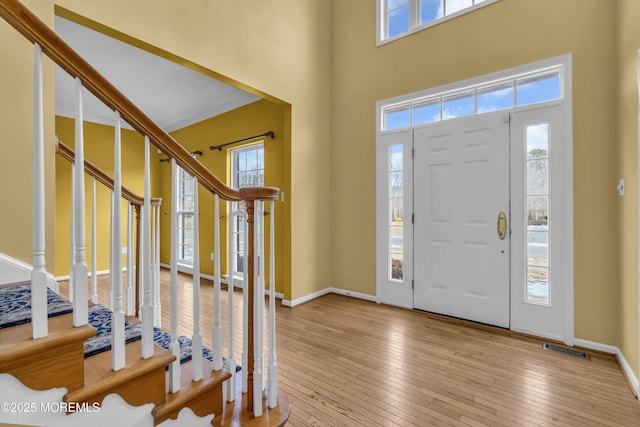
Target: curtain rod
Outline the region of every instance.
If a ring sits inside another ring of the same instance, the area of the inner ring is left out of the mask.
[[[257,135],[242,139],[215,146],[210,146],[209,149],[213,151],[213,150],[217,150],[221,151],[222,147],[235,144],[259,138],[266,137],[273,139],[274,139],[275,135],[273,131],[268,131],[263,134]]]

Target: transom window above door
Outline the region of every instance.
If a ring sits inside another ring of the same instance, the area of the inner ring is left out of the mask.
[[[432,93],[409,100],[391,104],[383,107],[382,116],[382,131],[390,130],[436,122],[449,119],[507,109],[512,109],[529,105],[561,99],[563,95],[562,77],[563,69],[561,65],[550,68],[493,81],[486,81],[470,86],[440,93]]]
[[[472,11],[480,7],[493,3],[499,0],[378,0],[377,14],[378,18],[378,36],[377,43],[382,44],[400,38],[418,31]]]

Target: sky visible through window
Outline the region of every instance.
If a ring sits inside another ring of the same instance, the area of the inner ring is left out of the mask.
[[[482,3],[487,0],[386,0],[387,30],[387,38],[391,38],[410,31],[412,25],[410,15],[410,10],[412,6],[412,2],[418,2],[415,7],[419,7],[419,20],[417,27],[425,26],[435,21],[469,8],[475,5]]]
[[[385,109],[384,116],[384,131],[435,122],[443,120],[524,106],[562,98],[561,81],[561,75],[559,71],[553,70],[525,77],[512,79],[444,95],[437,95]]]

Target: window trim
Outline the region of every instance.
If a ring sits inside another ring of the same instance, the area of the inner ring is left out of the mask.
[[[420,0],[409,0],[409,30],[405,32],[389,38],[385,38],[386,30],[386,4],[388,0],[376,0],[376,46],[379,47],[421,31],[466,14],[500,1],[501,0],[487,0],[442,17],[422,25],[419,24],[419,4]]]

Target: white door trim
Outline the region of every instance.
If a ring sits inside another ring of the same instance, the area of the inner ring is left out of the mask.
[[[377,212],[376,227],[377,235],[376,302],[404,306],[413,305],[412,299],[404,298],[400,302],[387,297],[394,293],[388,289],[388,281],[383,280],[387,272],[386,263],[389,240],[386,236],[386,202],[388,186],[385,167],[386,163],[384,146],[389,143],[384,136],[397,132],[409,131],[410,127],[395,131],[382,131],[383,117],[384,108],[413,100],[507,78],[511,76],[535,71],[543,68],[563,65],[563,85],[564,93],[561,101],[552,101],[552,103],[559,103],[563,105],[564,133],[563,155],[564,163],[562,181],[562,188],[566,198],[563,213],[564,226],[562,233],[563,240],[571,243],[563,247],[563,258],[566,264],[563,272],[564,296],[564,342],[569,345],[574,345],[574,255],[573,246],[574,242],[573,221],[573,172],[572,91],[572,58],[570,54],[552,58],[429,89],[379,101],[376,104],[376,140],[377,170],[376,174],[377,194],[376,208]],[[405,247],[405,258],[413,258],[412,247]],[[406,220],[405,229],[413,232],[413,226]],[[412,277],[413,273],[405,270],[405,281]]]
[[[638,278],[639,276],[638,283],[638,364],[637,368],[638,376],[638,380],[635,384],[640,384],[640,230],[638,236]],[[638,159],[637,164],[640,168],[640,49],[638,52]],[[639,214],[638,220],[638,224],[640,227],[640,173],[638,173],[638,210]],[[637,398],[640,399],[640,395],[637,394]]]

